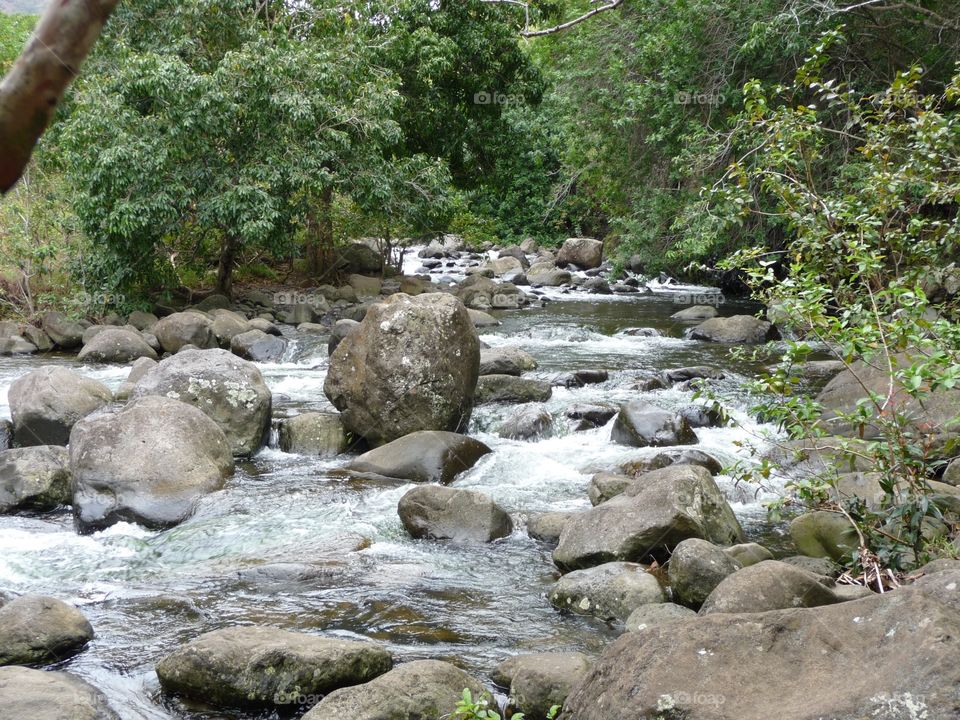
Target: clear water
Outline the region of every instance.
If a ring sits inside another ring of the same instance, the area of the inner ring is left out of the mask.
[[[494,544],[470,547],[409,539],[396,516],[397,501],[410,487],[355,484],[330,476],[347,458],[323,461],[266,449],[241,466],[223,490],[204,499],[194,517],[177,527],[160,533],[124,523],[90,536],[76,535],[68,512],[29,517],[0,517],[0,589],[58,596],[81,607],[97,631],[93,644],[63,666],[103,689],[123,719],[246,718],[255,716],[186,706],[160,695],[153,663],[181,643],[201,633],[228,625],[256,623],[333,636],[371,638],[387,643],[399,659],[449,658],[483,678],[508,655],[521,651],[580,650],[596,654],[619,632],[598,621],[558,615],[545,599],[556,574],[548,548],[525,535],[525,517],[532,512],[587,508],[585,491],[590,475],[646,453],[609,443],[609,427],[575,434],[564,416],[565,407],[579,401],[623,401],[641,396],[629,387],[634,377],[655,369],[704,364],[723,367],[730,375],[718,386],[744,427],[698,430],[701,447],[730,462],[741,452],[734,443],[762,430],[747,414],[742,381],[757,368],[730,360],[726,347],[682,340],[683,326],[668,320],[677,307],[669,297],[589,298],[575,296],[537,308],[500,315],[504,323],[481,336],[491,346],[518,345],[537,357],[540,374],[590,368],[609,369],[609,381],[580,389],[556,389],[547,406],[556,419],[557,436],[533,443],[502,440],[495,434],[500,421],[516,408],[487,405],[476,410],[470,431],[496,450],[454,483],[488,492],[514,515],[517,528],[511,537]],[[298,338],[284,363],[260,366],[275,394],[278,414],[301,408],[330,408],[322,390],[326,367],[325,338]],[[126,376],[127,368],[82,365],[65,358],[0,360],[0,415],[9,416],[5,392],[15,378],[42,363],[63,363],[116,388]],[[718,480],[753,536],[768,533],[761,506],[750,488],[737,488],[724,476]],[[306,578],[250,574],[250,568],[275,563],[315,563],[322,569]],[[690,393],[670,390],[648,393],[649,399],[668,407],[690,402]],[[620,334],[629,327],[658,327],[666,337],[644,338]]]

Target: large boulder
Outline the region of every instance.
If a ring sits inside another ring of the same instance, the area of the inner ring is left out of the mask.
[[[691,720],[819,720],[953,718],[960,703],[960,668],[954,660],[960,647],[960,571],[948,571],[923,578],[914,585],[864,599],[813,609],[792,609],[756,614],[723,614],[663,625],[624,635],[607,648],[584,682],[568,697],[561,720],[652,720],[669,717]],[[852,672],[850,668],[863,668],[864,658],[869,658],[868,672]]]
[[[777,330],[770,322],[747,315],[738,315],[730,317],[716,317],[705,321],[691,329],[689,334],[691,339],[728,344],[758,344],[778,338]]]
[[[842,598],[834,592],[832,582],[820,576],[786,563],[774,560],[767,560],[739,570],[726,577],[712,590],[703,603],[699,614],[763,612],[798,607],[815,607],[839,602]]]
[[[266,441],[271,416],[272,396],[257,366],[224,350],[186,350],[163,360],[139,380],[131,394],[131,400],[153,396],[173,398],[198,408],[216,422],[226,435],[234,455],[245,456],[256,452]]]
[[[74,607],[54,598],[36,595],[24,595],[0,606],[0,665],[41,665],[61,661],[78,653],[93,637],[93,629],[82,613]]]
[[[733,559],[721,548],[705,540],[693,538],[682,541],[674,550],[669,561],[668,575],[675,598],[680,602],[693,608],[699,608],[714,589],[726,578],[741,569],[740,563]]]
[[[133,362],[130,372],[127,377],[119,387],[115,394],[115,399],[119,401],[124,401],[128,400],[137,382],[152,369],[157,366],[157,361],[149,358],[140,358]]]
[[[230,341],[230,349],[232,353],[246,360],[264,363],[280,361],[283,357],[288,343],[284,338],[256,329],[252,329],[233,336]]]
[[[670,602],[644,605],[635,609],[626,620],[625,627],[626,632],[638,632],[650,627],[670,622],[682,621],[697,617],[697,613],[688,607]]]
[[[345,469],[353,473],[402,480],[409,482],[429,482],[450,483],[460,473],[473,467],[479,458],[491,452],[489,447],[476,439],[456,433],[441,431],[420,431],[415,432],[365,453],[348,464]]]
[[[88,342],[84,346],[78,355],[78,360],[108,363],[128,363],[142,357],[147,357],[156,361],[157,354],[138,332],[125,328],[111,328],[99,332]]]
[[[570,692],[582,679],[592,666],[592,662],[588,656],[579,652],[554,652],[519,656],[509,659],[509,670],[510,706],[531,720],[543,720],[554,706],[562,706]]]
[[[370,642],[327,638],[264,627],[245,626],[227,628],[206,633],[187,643],[162,659],[155,668],[164,692],[220,706],[235,707],[267,707],[305,704],[299,698],[317,698],[339,688],[367,682],[389,671],[393,665],[390,653],[381,645]]]
[[[828,558],[838,562],[849,560],[858,549],[859,545],[854,526],[842,514],[828,511],[811,511],[798,516],[790,523],[790,536],[800,554],[814,558]]]
[[[210,317],[203,313],[194,311],[188,311],[171,314],[159,320],[152,328],[152,333],[156,336],[164,351],[171,353],[177,353],[184,345],[191,345],[200,349],[209,349],[218,347],[217,339],[213,329],[213,322]]]
[[[479,340],[465,307],[451,295],[432,293],[413,297],[399,293],[371,307],[359,327],[344,338],[331,357],[324,388],[326,395],[342,415],[345,427],[375,445],[380,445],[420,430],[462,431],[467,427],[472,411],[479,364]]]
[[[600,240],[588,238],[569,238],[564,242],[559,251],[557,261],[557,266],[573,265],[583,270],[597,268],[602,264],[603,244]]]
[[[701,322],[707,320],[717,317],[718,311],[714,306],[708,305],[697,305],[685,308],[671,315],[671,319],[684,322],[693,321]]]
[[[77,322],[70,319],[58,312],[46,312],[43,317],[41,324],[44,331],[51,340],[59,347],[65,350],[76,349],[82,345],[84,326]]]
[[[17,449],[12,449],[0,452],[0,513],[7,513],[23,509],[42,510],[52,510],[71,501],[69,458],[66,449],[61,446],[34,446]]]
[[[530,354],[519,348],[513,347],[502,347],[500,348],[483,348],[480,352],[480,358],[479,375],[483,376],[490,375],[508,375],[519,376],[525,371],[537,369],[537,362]]]
[[[657,578],[648,572],[643,565],[626,562],[611,562],[591,568],[574,571],[560,578],[548,592],[550,603],[559,609],[581,615],[590,615],[606,620],[626,620],[634,610],[643,605],[666,602],[667,597]]]
[[[433,485],[424,485],[408,491],[399,501],[398,514],[406,530],[415,538],[424,538],[450,540],[458,542],[488,542],[511,535],[513,524],[508,513],[489,497],[477,491]]]
[[[437,720],[450,714],[462,696],[464,689],[470,690],[473,697],[478,698],[484,693],[483,687],[473,678],[452,664],[434,660],[422,660],[402,664],[385,674],[367,683],[334,691],[325,697],[304,716],[302,720],[330,720],[335,717],[353,720]]]
[[[279,425],[278,440],[279,448],[285,452],[326,457],[332,457],[347,451],[349,444],[348,439],[339,415],[332,413],[307,412],[284,420]]]
[[[384,260],[381,254],[365,243],[361,242],[352,242],[338,249],[335,267],[345,274],[375,275],[380,273],[383,269]]]
[[[515,404],[533,402],[546,402],[552,395],[552,388],[550,383],[538,379],[516,377],[511,375],[486,375],[480,377],[476,385],[475,399],[477,404],[496,402]]]
[[[66,445],[72,428],[77,421],[103,407],[112,400],[112,392],[103,384],[62,367],[48,366],[33,371],[17,379],[9,388],[8,397],[14,429],[15,444],[19,446],[51,445]]]
[[[120,720],[119,716],[111,709],[104,694],[83,680],[66,672],[47,671],[15,666],[0,668],[0,716],[13,720]]]
[[[240,314],[227,309],[215,309],[208,313],[213,319],[211,328],[221,347],[230,347],[233,338],[250,330],[251,327],[247,318]]]
[[[643,401],[632,401],[621,406],[620,411],[614,423],[611,433],[611,438],[614,442],[635,447],[656,447],[686,445],[697,443],[697,437],[684,417]]]
[[[674,465],[642,475],[620,495],[585,512],[576,514],[564,529],[552,559],[562,568],[584,568],[615,560],[642,561],[650,557],[664,559],[672,548],[687,538],[702,538],[719,545],[728,545],[742,540],[742,530],[731,508],[708,471],[702,467],[691,465]]]
[[[166,527],[177,524],[190,515],[201,497],[222,487],[225,479],[233,470],[233,458],[227,438],[217,424],[199,410],[180,401],[164,397],[144,397],[132,402],[118,412],[85,419],[75,426],[70,437],[70,460],[73,483],[74,516],[81,530],[88,531],[101,529],[119,521],[138,522],[149,527]]]
[[[563,528],[576,513],[555,511],[535,514],[530,516],[527,521],[527,532],[529,536],[537,540],[556,544],[559,540]]]
[[[334,325],[330,332],[330,336],[328,342],[328,355],[332,355],[344,338],[360,326],[358,321],[350,319],[339,319]]]

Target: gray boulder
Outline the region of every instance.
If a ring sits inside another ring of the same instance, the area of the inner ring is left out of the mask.
[[[344,423],[348,430],[367,439],[371,444],[380,445],[420,430],[460,431],[466,428],[471,414],[479,364],[479,340],[465,308],[455,297],[437,293],[424,294],[413,297],[398,293],[371,307],[360,326],[343,340],[333,353],[324,387],[327,397],[342,414]]]
[[[6,356],[9,355],[27,355],[37,353],[38,347],[19,335],[9,335],[0,337],[0,355]]]
[[[552,267],[545,267],[543,262],[531,267],[526,274],[526,278],[531,285],[549,287],[554,287],[570,284],[572,277],[570,272]]]
[[[698,305],[685,308],[671,315],[671,319],[678,321],[703,321],[715,318],[718,314],[716,307],[708,305]]]
[[[841,598],[834,593],[832,581],[786,563],[774,560],[768,560],[739,570],[722,580],[706,598],[700,610],[701,615],[717,613],[755,613],[799,607],[816,607],[840,602]]]
[[[603,243],[599,240],[588,238],[568,238],[563,244],[558,252],[557,261],[558,266],[574,265],[580,269],[585,270],[599,267],[602,263],[603,249]]]
[[[76,349],[82,345],[84,326],[77,322],[70,319],[58,312],[48,312],[43,315],[41,325],[43,330],[57,346],[65,350]]]
[[[230,350],[234,355],[253,362],[267,363],[280,361],[283,357],[287,347],[287,342],[284,338],[270,334],[258,329],[252,329],[233,336],[230,341]]]
[[[474,466],[481,457],[491,452],[490,448],[483,443],[467,436],[445,431],[418,431],[410,434],[361,455],[346,466],[346,470],[356,474],[377,476],[412,482],[429,482],[450,483],[460,473]]]
[[[534,539],[552,543],[557,543],[564,527],[576,513],[568,512],[547,512],[531,515],[527,520],[527,534]]]
[[[84,346],[78,355],[78,360],[83,361],[110,363],[128,363],[139,358],[145,357],[156,360],[157,354],[138,332],[124,328],[107,328],[97,334],[88,342]]]
[[[360,326],[359,322],[349,319],[340,319],[334,325],[331,331],[328,343],[328,355],[332,356],[334,352],[344,338]]]
[[[608,422],[616,415],[618,411],[617,407],[610,405],[598,403],[578,403],[569,407],[565,413],[568,418],[579,421],[575,429],[578,430],[584,430],[603,426]]]
[[[77,421],[103,407],[112,400],[112,394],[106,386],[99,382],[58,366],[47,366],[31,372],[19,378],[11,384],[8,394],[16,446],[49,445],[66,445],[72,428]]]
[[[365,243],[361,242],[352,242],[338,249],[335,267],[345,274],[373,275],[382,272],[384,260],[381,254]]]
[[[543,405],[531,405],[521,408],[516,411],[502,423],[497,434],[502,438],[527,441],[551,437],[553,433],[553,418]]]
[[[621,406],[611,432],[611,438],[614,442],[635,447],[657,447],[696,444],[697,438],[684,417],[642,401],[632,401]]]
[[[479,376],[494,375],[508,375],[519,376],[525,371],[537,369],[537,362],[530,354],[518,348],[509,347],[501,348],[482,348],[480,352]]]
[[[82,613],[74,607],[54,598],[36,595],[23,595],[0,607],[0,665],[43,665],[61,661],[78,653],[94,637],[93,629]]]
[[[464,689],[469,689],[475,699],[483,694],[483,687],[473,678],[452,664],[434,660],[421,660],[403,664],[367,683],[334,691],[325,697],[304,716],[302,720],[330,720],[334,718],[348,718],[352,720],[436,720],[450,714],[462,696]]]
[[[230,347],[232,339],[236,336],[245,333],[251,329],[247,318],[236,312],[225,309],[216,309],[209,312],[213,320],[211,328],[220,346],[226,348]]]
[[[217,339],[213,330],[213,321],[205,314],[193,311],[189,311],[171,314],[159,320],[152,328],[152,334],[156,336],[164,351],[171,353],[177,353],[184,345],[191,345],[200,349],[212,349],[218,346]]]
[[[561,720],[652,720],[669,716],[689,720],[769,720],[775,718],[806,720],[825,718],[832,720],[953,718],[960,703],[960,668],[954,661],[960,636],[960,572],[937,573],[893,592],[826,607],[700,617],[683,623],[671,623],[624,635],[608,647],[588,677],[572,692],[565,705]],[[851,672],[851,668],[863,667],[863,658],[869,658],[868,672]]]
[[[138,311],[132,311],[128,317],[127,322],[130,325],[141,331],[150,330],[160,320],[157,316],[150,312]]]
[[[616,560],[639,561],[652,557],[664,559],[671,549],[687,538],[699,537],[720,545],[728,545],[742,540],[742,530],[732,510],[708,471],[698,466],[676,465],[642,475],[620,495],[589,510],[576,514],[565,527],[552,558],[562,568],[582,568]]]
[[[747,315],[737,315],[730,317],[718,317],[707,320],[691,329],[689,334],[691,339],[728,344],[760,344],[777,338],[778,334],[775,327],[770,322]]]
[[[279,424],[278,440],[279,448],[285,452],[326,457],[333,457],[346,451],[349,445],[347,436],[338,414],[330,413],[307,412],[284,420]]]
[[[659,582],[643,565],[625,562],[611,562],[587,569],[575,571],[563,576],[548,592],[548,598],[554,607],[577,614],[594,616],[606,620],[626,620],[637,607],[649,604],[666,602],[667,597]]]
[[[11,720],[120,720],[119,716],[111,709],[104,694],[83,680],[66,672],[48,671],[13,666],[0,668],[0,705],[2,716]]]
[[[616,473],[602,472],[593,475],[588,486],[587,493],[592,505],[597,506],[622,493],[635,482],[635,477]]]
[[[644,605],[639,607],[631,613],[625,624],[625,632],[639,632],[648,628],[670,622],[683,621],[698,617],[694,610],[687,607],[670,602],[656,604]]]
[[[120,411],[83,420],[74,427],[70,437],[70,462],[73,481],[73,504],[75,520],[82,532],[101,529],[121,520],[138,522],[149,527],[166,527],[177,524],[190,515],[200,497],[223,487],[224,479],[233,472],[233,460],[228,440],[215,422],[194,407],[167,397],[146,397],[133,401]]]
[[[692,608],[698,609],[714,589],[726,578],[741,569],[741,565],[727,554],[723,549],[707,541],[696,538],[690,538],[680,543],[673,551],[668,566],[668,576],[674,595],[678,601]]]
[[[837,562],[849,559],[859,546],[855,530],[849,521],[840,513],[825,511],[811,511],[797,517],[790,523],[790,536],[800,554],[815,558],[828,558]]]
[[[516,404],[534,402],[546,402],[552,395],[552,389],[550,383],[534,379],[516,377],[509,375],[487,375],[480,377],[476,385],[475,399],[477,404],[482,404],[495,402]]]
[[[69,460],[68,452],[61,446],[34,446],[0,452],[0,513],[8,513],[23,509],[42,510],[52,510],[69,503],[71,498]]]
[[[770,560],[774,559],[773,554],[768,549],[757,543],[750,542],[734,545],[730,547],[724,548],[724,552],[741,566],[745,567],[756,564],[765,560]]]
[[[406,530],[415,538],[425,538],[463,542],[488,542],[511,535],[513,524],[508,513],[487,496],[477,491],[433,485],[424,485],[411,490],[402,497],[398,505],[398,514]]]
[[[115,394],[115,399],[119,401],[124,401],[128,400],[137,382],[152,369],[157,366],[157,361],[150,358],[140,358],[133,362],[130,372]]]
[[[222,707],[268,707],[306,704],[300,699],[315,698],[341,688],[367,682],[389,671],[393,663],[389,652],[377,643],[327,638],[257,626],[227,628],[206,633],[187,643],[157,663],[156,672],[164,692]]]
[[[245,456],[255,453],[265,443],[271,416],[272,396],[259,370],[251,363],[236,357],[226,350],[185,350],[163,360],[140,379],[131,394],[132,400],[154,396],[173,398],[198,408],[216,422],[226,435],[235,456]]]
[[[592,662],[588,656],[579,652],[552,652],[517,656],[499,665],[494,674],[509,681],[511,707],[531,720],[543,720],[553,706],[562,706],[572,689],[578,684],[591,668]]]

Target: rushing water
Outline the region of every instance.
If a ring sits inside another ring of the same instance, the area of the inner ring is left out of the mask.
[[[541,307],[501,314],[502,326],[483,331],[482,339],[491,346],[518,345],[534,355],[541,365],[533,375],[592,368],[610,370],[608,382],[579,389],[557,388],[547,406],[555,418],[556,436],[536,442],[503,441],[495,434],[500,421],[516,408],[486,405],[476,410],[470,432],[495,449],[454,483],[486,492],[509,510],[517,522],[512,537],[486,546],[463,546],[408,538],[396,514],[397,501],[411,487],[360,484],[330,475],[346,458],[325,461],[266,449],[242,464],[223,490],[204,499],[193,517],[176,528],[158,532],[123,523],[89,537],[75,534],[69,512],[0,518],[0,589],[54,595],[80,606],[95,628],[96,638],[86,650],[62,666],[101,687],[123,719],[244,718],[250,715],[185,706],[160,694],[153,663],[181,643],[201,633],[227,625],[256,623],[331,636],[372,638],[387,643],[399,659],[448,658],[484,678],[497,662],[516,652],[577,649],[596,654],[619,632],[597,621],[557,614],[546,601],[546,591],[557,576],[547,547],[527,537],[524,520],[529,512],[587,508],[585,489],[591,474],[649,452],[610,444],[608,428],[573,433],[563,411],[577,401],[625,401],[642,395],[629,387],[634,378],[652,370],[706,363],[724,368],[729,376],[717,386],[743,427],[699,430],[700,447],[730,462],[741,452],[734,443],[762,429],[748,416],[741,382],[757,368],[729,359],[726,347],[682,340],[683,326],[668,319],[678,307],[667,297],[589,298],[576,294]],[[331,407],[321,392],[326,369],[325,338],[298,338],[289,362],[260,366],[275,396],[275,413]],[[9,416],[5,393],[13,379],[44,362],[63,363],[116,388],[126,376],[127,368],[81,365],[66,358],[3,359],[0,363],[0,415]],[[768,532],[755,494],[720,476],[719,481],[752,536]],[[691,402],[689,392],[667,390],[644,394],[666,408]],[[657,327],[664,337],[633,337],[621,332],[630,327]],[[312,563],[316,571],[307,573],[293,563]]]

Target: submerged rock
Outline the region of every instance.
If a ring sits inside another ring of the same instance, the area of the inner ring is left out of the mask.
[[[41,510],[52,510],[69,503],[71,499],[69,457],[65,448],[61,446],[34,446],[0,451],[0,514],[24,509]]]
[[[424,538],[462,542],[488,542],[511,535],[513,524],[508,513],[486,495],[477,491],[432,485],[427,485],[412,489],[403,496],[398,504],[398,514],[406,530],[415,538]]]
[[[352,720],[435,720],[451,713],[467,688],[475,698],[482,696],[483,687],[473,678],[452,664],[434,660],[423,660],[405,663],[367,683],[334,691],[325,697],[304,716],[302,720],[330,720],[335,717]]]
[[[737,315],[730,317],[718,317],[707,320],[691,329],[689,335],[691,339],[728,344],[760,344],[777,338],[778,334],[775,327],[770,322],[748,315]]]
[[[278,439],[279,448],[285,452],[324,457],[333,457],[346,451],[349,444],[345,430],[338,414],[332,413],[308,412],[280,421]]]
[[[155,668],[164,692],[224,707],[262,707],[302,705],[339,688],[367,682],[389,671],[392,666],[392,656],[382,645],[370,642],[326,638],[263,627],[246,626],[228,628],[203,634],[162,659]]]
[[[20,667],[1,667],[0,672],[0,715],[11,720],[120,720],[119,716],[110,708],[107,698],[103,693],[83,680],[66,672],[46,671]]]
[[[52,445],[66,445],[72,428],[82,418],[102,408],[113,399],[112,393],[104,384],[59,366],[48,366],[30,372],[14,381],[8,392],[8,398],[15,436],[15,444],[19,446]]]
[[[0,665],[50,664],[71,657],[81,651],[94,635],[92,627],[83,614],[74,607],[54,598],[36,595],[24,595],[0,606]]]
[[[361,455],[347,465],[345,469],[353,473],[373,475],[410,482],[438,483],[449,483],[460,473],[474,466],[479,459],[492,451],[487,445],[473,438],[456,433],[440,431],[420,431],[415,432]]]
[[[543,405],[530,405],[519,409],[506,419],[499,429],[498,435],[503,438],[528,441],[551,437],[553,433],[553,418]]]
[[[455,432],[465,429],[471,415],[479,365],[479,339],[464,306],[451,295],[432,293],[412,297],[402,294],[391,295],[386,302],[371,306],[360,327],[346,336],[333,353],[324,387],[326,395],[341,413],[346,428],[377,446],[417,431],[436,430]]]
[[[483,348],[480,352],[480,358],[479,375],[508,375],[519,376],[525,371],[536,369],[538,363],[531,355],[518,348],[505,347],[507,348]]]
[[[549,601],[558,609],[582,615],[590,615],[606,620],[626,620],[637,607],[648,604],[665,602],[667,598],[657,579],[642,565],[626,562],[611,562],[587,569],[574,571],[562,577],[548,592]]]
[[[657,447],[695,444],[698,440],[685,418],[643,401],[632,401],[621,406],[611,432],[611,438],[614,442],[635,447]]]
[[[475,399],[477,404],[496,402],[517,404],[533,402],[546,402],[552,395],[552,389],[549,383],[535,379],[515,377],[510,375],[487,375],[479,378],[476,387]]]

